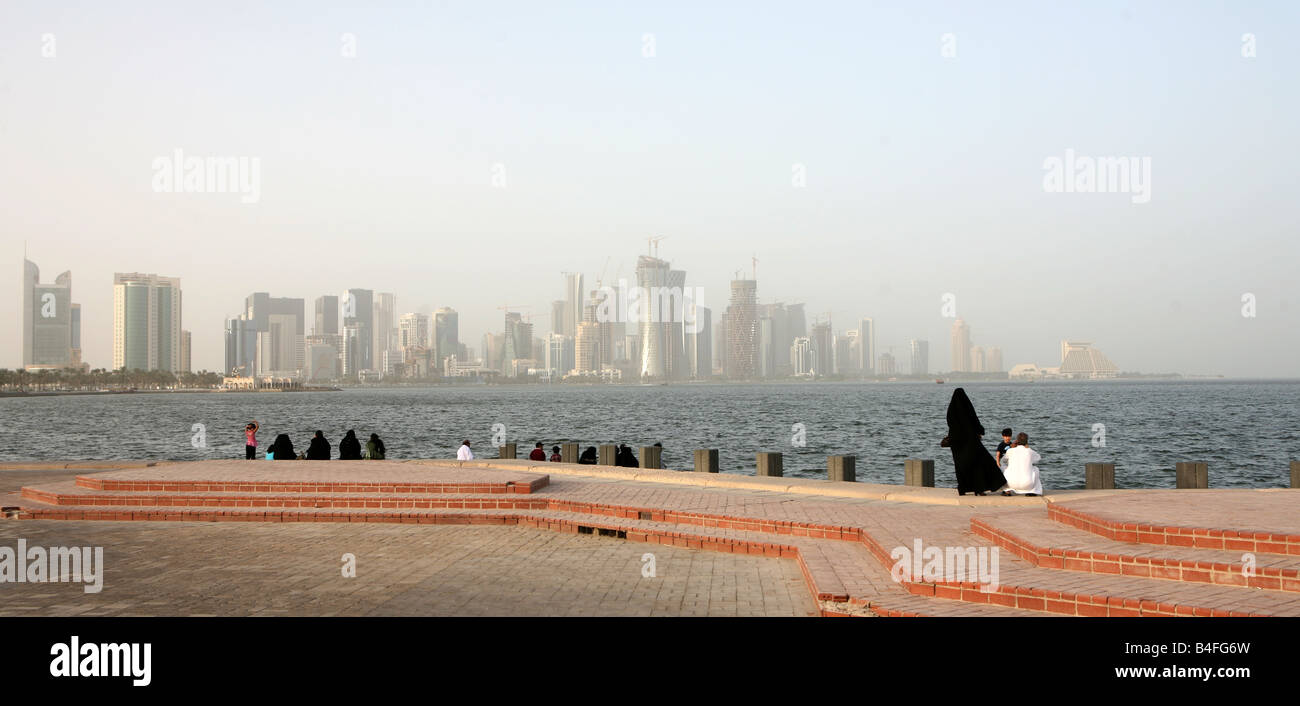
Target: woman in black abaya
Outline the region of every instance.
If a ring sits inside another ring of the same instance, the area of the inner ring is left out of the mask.
[[[971,492],[980,495],[997,490],[1005,485],[1006,481],[1001,470],[983,444],[981,438],[984,432],[971,402],[962,388],[957,388],[954,392],[947,410],[948,435],[940,444],[952,450],[959,496]]]

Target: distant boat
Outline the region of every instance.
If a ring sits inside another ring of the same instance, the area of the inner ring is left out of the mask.
[[[935,379],[935,383],[938,384],[943,384],[944,382],[944,380],[940,379]]]

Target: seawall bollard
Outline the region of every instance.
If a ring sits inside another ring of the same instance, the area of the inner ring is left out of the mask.
[[[1300,461],[1290,461],[1290,488],[1300,488]]]
[[[648,469],[662,469],[662,447],[658,446],[644,446],[640,448],[640,467]]]
[[[856,482],[856,456],[852,455],[837,455],[833,456],[828,456],[828,479],[832,481],[851,482]]]
[[[617,450],[617,446],[613,444],[603,444],[598,447],[598,465],[611,466],[617,465],[615,462]]]
[[[1085,464],[1085,489],[1115,489],[1115,481],[1114,477],[1115,467],[1114,463],[1102,463],[1090,462]]]
[[[757,468],[756,475],[762,477],[783,477],[782,453],[778,452],[757,452]]]
[[[719,473],[719,453],[717,449],[698,449],[694,451],[694,471],[698,472]]]
[[[1204,462],[1176,462],[1176,489],[1208,489],[1208,464]]]
[[[499,459],[517,459],[516,445],[515,443],[507,443],[499,446]]]
[[[579,459],[579,444],[575,443],[561,443],[561,460],[565,463],[577,463]]]
[[[905,459],[905,486],[934,487],[934,459]]]

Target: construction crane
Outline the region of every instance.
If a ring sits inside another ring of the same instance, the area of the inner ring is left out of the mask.
[[[659,237],[651,237],[647,238],[648,244],[647,252],[657,258],[658,256],[657,251],[659,242],[667,238],[667,236],[661,236]],[[653,253],[650,252],[653,247]]]
[[[520,319],[527,323],[532,323],[533,314],[531,312],[527,313],[521,313],[516,310],[532,309],[531,305],[505,305],[497,307],[500,310],[505,311],[507,316],[510,313],[520,313]],[[549,317],[549,313],[543,316],[545,317]]]
[[[505,305],[497,307],[497,308],[506,312],[507,314],[512,312],[513,310],[524,309],[529,309],[532,307],[529,305]]]
[[[758,262],[757,256],[751,256],[752,264],[752,272],[753,278],[756,282],[757,277],[756,276],[756,269]]]

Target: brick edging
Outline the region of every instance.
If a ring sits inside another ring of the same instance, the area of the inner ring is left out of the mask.
[[[525,482],[521,480],[492,483],[488,482],[476,483],[362,482],[262,481],[137,480],[100,478],[93,476],[77,476],[75,482],[78,487],[96,490],[131,492],[247,492],[270,493],[293,492],[338,493],[405,493],[428,494],[438,493],[483,494],[530,494],[549,485],[549,476],[543,475]]]
[[[1049,504],[1048,509],[1049,519],[1116,541],[1197,548],[1256,552],[1300,557],[1300,535],[1281,534],[1249,530],[1231,530],[1173,526],[1115,521],[1058,504]]]
[[[645,529],[607,522],[586,522],[511,514],[446,514],[415,512],[313,513],[290,509],[284,511],[224,509],[131,510],[84,510],[61,505],[56,508],[24,508],[18,519],[41,520],[307,522],[350,522],[422,524],[513,525],[579,534],[583,527],[622,533],[627,540],[709,551],[793,559],[797,562],[814,601],[850,602],[850,597],[841,585],[819,588],[802,550],[793,545],[706,536],[692,533]],[[830,539],[846,539],[842,528],[810,526],[806,523],[789,523],[619,506],[538,498],[526,501],[495,501],[499,503],[545,503],[548,507],[531,507],[527,509],[568,511],[619,518],[647,520]],[[863,605],[882,617],[920,617],[920,613],[893,610],[864,599],[856,599],[850,605]]]
[[[1224,586],[1231,586],[1300,593],[1300,570],[1271,567],[1255,567],[1253,575],[1244,575],[1242,566],[1229,563],[1115,554],[1039,546],[972,516],[970,527],[973,533],[990,541],[1037,567],[1097,574],[1131,576]]]
[[[791,545],[720,538],[677,532],[508,514],[445,514],[412,512],[340,513],[210,510],[144,511],[118,511],[24,508],[21,519],[321,522],[366,522],[424,524],[511,524],[576,533],[584,526],[625,533],[626,539],[695,549],[796,559],[815,599],[864,605],[880,616],[919,616],[917,612],[893,610],[864,599],[853,599],[841,587],[817,587],[802,551]],[[996,592],[981,591],[978,584],[966,582],[901,581],[899,585],[913,595],[1083,616],[1181,615],[1186,616],[1244,616],[1260,614],[1185,606],[1111,596],[1067,593],[1020,586],[1000,586]],[[861,542],[886,569],[893,567],[893,559],[880,543],[862,528],[697,513],[554,499],[547,499],[547,509],[613,517],[715,527],[823,539]]]

